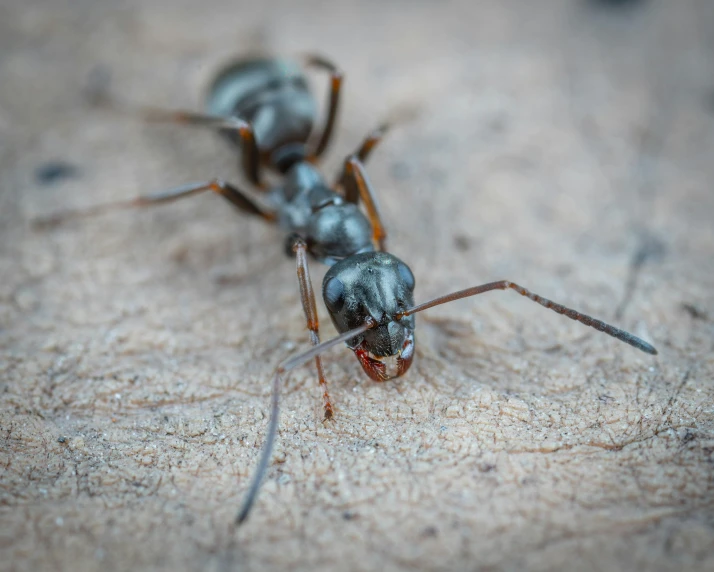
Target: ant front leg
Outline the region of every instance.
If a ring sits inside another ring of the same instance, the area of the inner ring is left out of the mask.
[[[335,64],[325,58],[314,54],[306,56],[306,65],[323,69],[330,73],[330,87],[328,113],[322,132],[313,149],[309,154],[309,160],[313,162],[317,161],[328,147],[333,132],[338,109],[339,105],[343,76]]]
[[[319,331],[319,325],[316,302],[308,267],[307,252],[307,244],[299,237],[290,237],[292,251],[296,254],[297,271],[302,305],[310,334],[311,341],[314,346],[320,344]],[[321,358],[318,354],[315,358],[319,384],[323,391],[324,411],[324,419],[331,419],[333,415],[333,409],[330,400]]]
[[[149,121],[177,123],[187,125],[200,126],[223,130],[237,131],[241,141],[240,147],[242,168],[247,178],[257,187],[262,190],[267,189],[262,180],[260,154],[253,129],[250,123],[238,117],[224,117],[178,110],[167,110],[156,108],[144,108],[143,113],[145,118]]]
[[[360,198],[364,204],[373,230],[373,242],[379,251],[386,251],[386,242],[387,234],[386,229],[383,223],[379,208],[374,191],[367,177],[366,171],[361,161],[355,156],[350,156],[345,160],[344,169],[345,176],[344,178],[345,200],[358,205]]]

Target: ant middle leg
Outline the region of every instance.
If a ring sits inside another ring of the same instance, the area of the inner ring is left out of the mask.
[[[319,323],[314,292],[309,272],[306,243],[298,236],[289,237],[292,250],[296,254],[297,270],[301,300],[312,344],[317,346],[320,342],[319,331]],[[318,354],[315,358],[319,384],[323,391],[324,420],[331,419],[334,414],[327,387],[321,358]]]
[[[352,156],[358,158],[360,162],[364,164],[374,149],[381,141],[389,128],[389,123],[383,123],[367,135],[359,147]],[[346,172],[343,166],[343,168],[335,182],[334,186],[344,189],[345,187]]]
[[[342,74],[335,64],[320,55],[310,54],[306,56],[305,62],[307,66],[320,68],[330,73],[330,86],[328,110],[327,116],[322,131],[313,148],[308,155],[310,161],[314,162],[318,160],[328,147],[334,128],[338,109],[343,78]]]
[[[345,200],[358,205],[360,198],[365,206],[373,231],[372,241],[379,250],[386,251],[386,244],[387,232],[382,220],[380,211],[373,188],[368,179],[364,166],[358,157],[354,156],[349,156],[345,161],[344,167],[345,179],[344,177]]]
[[[266,187],[262,179],[261,158],[254,132],[250,123],[238,117],[233,116],[229,117],[197,113],[189,111],[177,110],[168,110],[157,108],[143,108],[143,115],[146,120],[156,122],[172,122],[187,125],[208,127],[213,129],[238,131],[241,142],[240,148],[242,169],[245,175],[255,186],[264,191]]]
[[[267,209],[255,201],[237,187],[219,179],[214,179],[207,182],[193,183],[124,201],[117,201],[93,206],[82,209],[70,210],[57,213],[36,220],[34,225],[40,228],[54,226],[72,218],[81,218],[121,209],[145,207],[170,202],[209,191],[214,192],[227,200],[242,212],[260,217],[269,222],[274,222],[277,218],[275,213]]]

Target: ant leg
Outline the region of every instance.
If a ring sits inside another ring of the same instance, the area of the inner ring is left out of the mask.
[[[238,131],[241,142],[241,158],[242,168],[247,178],[257,187],[262,190],[266,189],[261,175],[260,152],[255,137],[253,129],[250,123],[238,117],[224,117],[178,110],[166,110],[158,108],[143,108],[143,114],[146,120],[158,122],[170,122],[188,125],[207,127],[222,130]]]
[[[127,201],[120,201],[102,204],[82,209],[64,211],[36,220],[35,225],[39,227],[54,226],[69,219],[95,215],[118,209],[144,207],[173,201],[197,194],[209,191],[215,192],[230,202],[241,211],[250,214],[259,216],[269,222],[275,222],[276,214],[260,205],[236,187],[219,179],[215,179],[209,182],[193,183],[169,189],[152,194],[140,196]]]
[[[308,55],[306,58],[306,65],[323,69],[330,73],[330,88],[328,114],[322,132],[313,149],[309,154],[309,160],[313,162],[320,158],[328,146],[333,132],[340,99],[340,95],[343,77],[338,68],[330,61],[318,55]]]
[[[372,239],[379,250],[386,251],[386,243],[387,233],[380,212],[373,189],[368,179],[363,165],[359,159],[354,156],[350,156],[345,161],[344,167],[345,177],[345,199],[349,202],[356,204],[361,200],[364,204],[371,224],[373,229],[373,235]]]
[[[248,491],[245,495],[242,505],[235,520],[235,525],[239,526],[246,520],[256,499],[271,456],[278,426],[280,387],[284,375],[296,367],[305,363],[314,357],[337,345],[347,341],[378,325],[376,321],[368,317],[366,322],[354,329],[339,335],[308,350],[282,361],[278,366],[273,376],[272,385],[271,411],[265,440],[257,467],[252,478]]]
[[[299,236],[292,238],[292,251],[296,254],[297,268],[297,273],[302,304],[307,323],[307,327],[310,333],[311,342],[314,346],[320,344],[319,331],[319,324],[315,297],[309,273],[307,254],[307,245]],[[315,362],[318,374],[319,384],[323,391],[324,411],[324,419],[331,419],[333,416],[333,409],[330,400],[323,368],[321,358],[318,354],[315,358]]]
[[[389,128],[389,124],[385,123],[379,126],[370,133],[368,135],[364,140],[359,148],[352,156],[357,157],[360,162],[364,164],[374,148],[379,144]],[[346,173],[344,167],[341,172],[335,183],[335,187],[345,188]]]

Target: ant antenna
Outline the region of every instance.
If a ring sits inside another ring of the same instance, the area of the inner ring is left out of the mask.
[[[331,339],[314,346],[308,350],[284,361],[277,367],[272,380],[272,389],[271,410],[268,431],[259,462],[249,489],[245,497],[241,508],[235,520],[235,525],[239,526],[247,519],[256,498],[269,462],[277,431],[279,412],[279,393],[282,380],[281,375],[286,373],[298,366],[321,354],[332,347],[357,336],[378,324],[371,317],[366,322],[360,326]]]
[[[502,280],[470,288],[439,297],[427,302],[402,311],[395,316],[396,320],[439,305],[494,290],[504,290],[511,289],[539,304],[554,311],[620,340],[646,353],[653,355],[659,353],[653,346],[641,339],[627,332],[584,314],[571,309],[540,296],[515,283],[506,280]]]

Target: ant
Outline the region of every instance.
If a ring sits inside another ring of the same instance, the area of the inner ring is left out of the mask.
[[[416,280],[407,264],[386,250],[387,234],[364,163],[387,129],[381,126],[366,137],[357,151],[347,157],[337,180],[331,187],[315,165],[328,146],[334,129],[343,77],[336,65],[319,56],[307,56],[305,65],[322,69],[330,74],[328,114],[318,137],[311,139],[316,117],[316,102],[309,90],[302,67],[296,62],[282,59],[254,58],[235,62],[220,73],[209,90],[206,114],[156,109],[145,110],[148,119],[208,127],[219,130],[239,147],[243,172],[272,206],[267,208],[234,185],[219,179],[185,185],[125,201],[58,213],[44,220],[51,223],[119,208],[145,207],[211,191],[223,197],[243,212],[280,226],[287,232],[286,249],[296,257],[300,296],[313,348],[279,363],[272,379],[271,419],[259,463],[235,524],[241,524],[248,516],[265,474],[277,431],[281,376],[314,358],[323,399],[324,419],[334,417],[320,354],[343,341],[355,354],[367,376],[380,383],[406,374],[413,360],[415,347],[415,314],[445,303],[495,290],[512,290],[547,308],[618,339],[648,354],[658,354],[653,346],[634,335],[545,298],[505,279],[454,292],[415,306],[413,295]],[[322,283],[323,300],[339,335],[320,344],[317,309],[308,266],[308,255],[330,267]],[[281,177],[280,183],[269,187],[264,181],[264,169],[271,169]],[[367,216],[358,207],[362,202]]]

